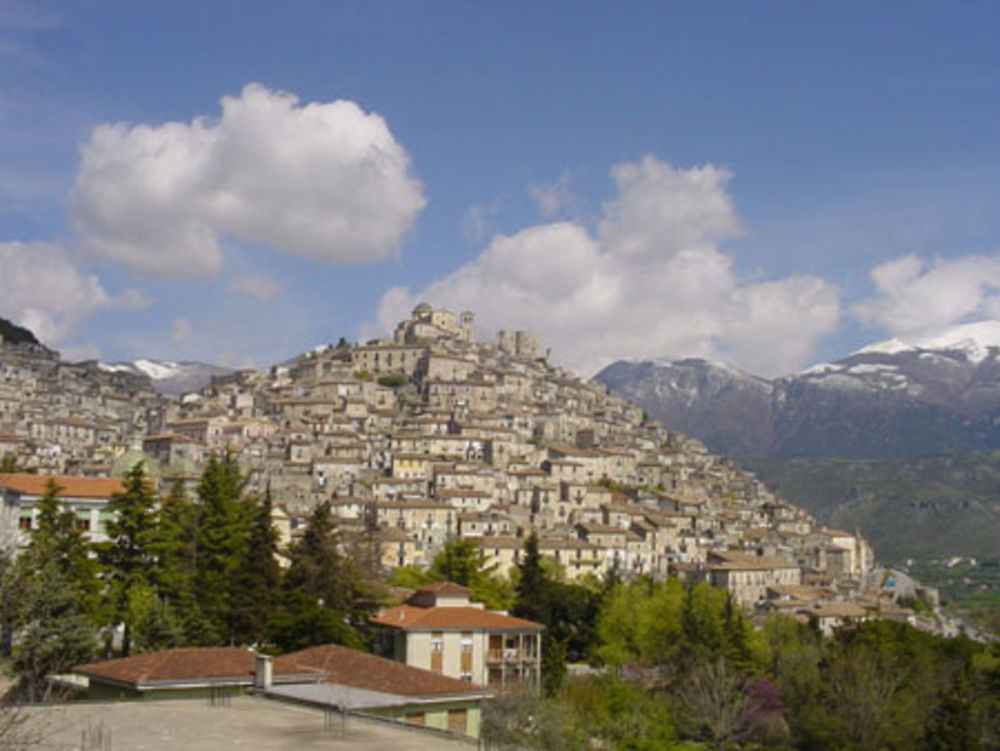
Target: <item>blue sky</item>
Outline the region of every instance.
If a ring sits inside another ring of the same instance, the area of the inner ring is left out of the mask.
[[[65,2],[0,0],[0,264],[0,314],[27,323],[69,356],[126,359],[143,356],[266,366],[318,343],[378,335],[424,296],[435,305],[476,309],[482,339],[502,326],[534,328],[559,361],[586,373],[618,357],[701,355],[772,375],[841,355],[876,338],[914,336],[957,322],[1000,316],[1000,9],[996,3],[892,3],[288,2]]]

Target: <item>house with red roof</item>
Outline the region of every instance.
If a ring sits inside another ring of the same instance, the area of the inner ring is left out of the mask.
[[[87,681],[88,700],[112,700],[182,698],[202,698],[219,699],[252,690],[270,698],[329,710],[374,715],[401,723],[478,737],[482,700],[493,696],[495,692],[480,686],[337,645],[321,645],[274,658],[247,649],[232,647],[176,648],[76,666],[74,673]]]
[[[31,530],[36,526],[37,508],[38,502],[45,493],[50,482],[54,482],[59,490],[58,495],[60,502],[76,514],[78,528],[93,542],[107,541],[106,526],[113,516],[107,505],[113,495],[123,491],[124,487],[120,479],[72,476],[50,476],[22,473],[0,473],[0,497],[2,504],[0,515],[0,545],[7,550],[23,548],[28,544]]]
[[[482,684],[494,689],[503,690],[525,685],[539,686],[542,624],[511,616],[503,612],[487,610],[482,603],[470,602],[468,588],[447,582],[440,582],[420,588],[404,604],[384,610],[372,620],[378,631],[376,650],[381,654],[408,665],[464,681]]]

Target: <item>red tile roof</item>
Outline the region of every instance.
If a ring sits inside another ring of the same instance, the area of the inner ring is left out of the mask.
[[[144,684],[165,682],[222,681],[250,684],[253,676],[255,656],[253,652],[247,649],[234,647],[192,647],[170,649],[122,658],[95,662],[75,667],[74,672],[90,677],[102,678],[139,687]],[[317,673],[309,668],[292,672],[299,673]],[[277,667],[272,674],[276,676],[286,673]]]
[[[60,497],[83,498],[109,498],[115,493],[123,492],[124,486],[119,478],[99,478],[72,476],[51,476],[22,473],[11,473],[9,474],[0,474],[0,487],[5,487],[23,494],[40,496],[45,493],[49,480],[53,481],[60,489],[59,493]]]
[[[408,605],[402,605],[386,610],[371,620],[377,625],[408,630],[473,630],[477,629],[494,630],[540,630],[545,627],[541,624],[475,607],[449,607],[445,606],[425,608]]]
[[[335,645],[324,645],[277,657],[274,662],[275,673],[303,673],[310,669],[324,671],[327,675],[326,682],[369,690],[408,696],[450,695],[470,692],[481,693],[486,690],[481,686],[410,666],[403,663]]]
[[[441,594],[446,595],[469,595],[470,590],[463,586],[452,582],[444,581],[439,581],[422,586],[417,589],[417,593],[429,593],[437,595]]]

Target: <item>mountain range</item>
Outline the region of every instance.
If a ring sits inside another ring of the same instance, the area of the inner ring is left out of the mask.
[[[101,363],[97,366],[107,372],[124,372],[149,378],[154,389],[159,393],[167,395],[178,395],[199,390],[210,383],[212,376],[232,373],[231,369],[205,363],[188,361],[167,361],[142,358],[127,362]]]
[[[1000,449],[1000,320],[955,326],[934,336],[906,341],[892,339],[872,344],[831,363],[819,364],[793,375],[772,379],[761,378],[721,363],[696,359],[615,362],[595,377],[643,408],[648,415],[669,427],[704,441],[712,450],[746,459],[807,455],[867,458],[902,457],[940,452]]]
[[[874,343],[833,362],[816,365],[796,374],[770,380],[752,375],[725,364],[698,359],[615,362],[596,377],[670,428],[700,439],[714,451],[734,456],[775,491],[833,526],[861,530],[886,560],[972,555],[995,560],[1000,529],[1000,321],[986,321],[953,327],[931,336],[908,340],[894,339]]]

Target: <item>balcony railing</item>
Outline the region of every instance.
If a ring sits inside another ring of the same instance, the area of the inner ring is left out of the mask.
[[[492,663],[503,662],[515,662],[532,661],[538,659],[538,655],[531,650],[527,649],[509,648],[500,649],[494,648],[489,649],[487,655],[487,661]]]

